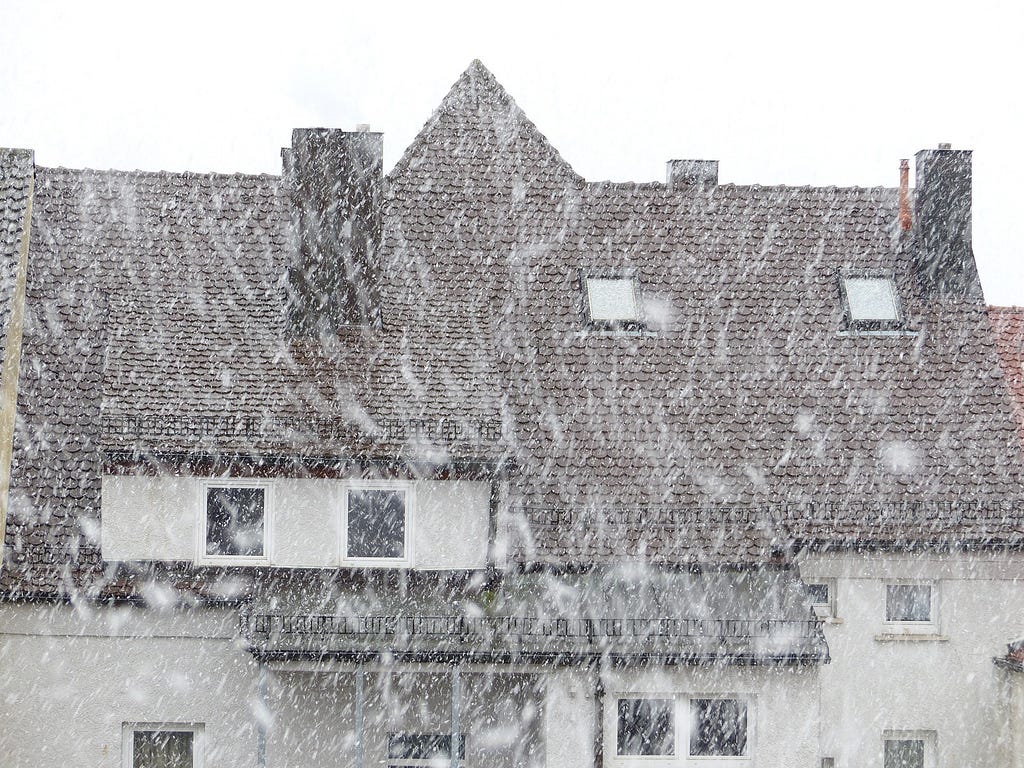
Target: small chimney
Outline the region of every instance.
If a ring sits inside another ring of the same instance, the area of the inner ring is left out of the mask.
[[[963,297],[980,298],[982,293],[971,243],[972,213],[972,152],[968,150],[951,150],[948,144],[941,144],[937,150],[922,150],[915,155],[916,177],[914,208],[914,225],[916,237],[915,272],[922,295],[926,297]]]
[[[705,191],[712,189],[718,185],[718,161],[708,160],[668,160],[667,165],[667,184],[670,191],[682,191],[686,190]]]
[[[899,207],[898,218],[901,232],[909,231],[912,227],[912,221],[909,198],[909,159],[900,159]]]
[[[376,325],[379,321],[379,304],[377,286],[377,261],[382,235],[383,134],[360,130],[354,132],[326,129],[295,129],[292,138],[292,148],[282,151],[284,176],[291,202],[291,210],[297,241],[288,275],[288,314],[289,330],[293,336],[322,336],[348,325]]]

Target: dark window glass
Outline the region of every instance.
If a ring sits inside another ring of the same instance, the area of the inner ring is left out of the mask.
[[[904,622],[927,622],[931,620],[931,587],[927,585],[887,585],[886,600],[886,620]]]
[[[396,490],[349,490],[348,495],[347,556],[353,558],[402,558],[405,554],[405,492]]]
[[[617,755],[674,755],[673,699],[619,699],[618,704],[617,741]]]
[[[691,699],[691,710],[690,756],[741,756],[745,754],[747,741],[747,703],[734,699]]]
[[[924,768],[924,741],[920,739],[886,739],[884,746],[884,768]]]
[[[829,594],[829,587],[827,583],[809,583],[807,587],[812,603],[816,605],[829,605],[830,601]]]
[[[244,487],[209,487],[207,496],[206,554],[216,556],[264,556],[264,489]]]
[[[413,760],[450,760],[451,752],[451,734],[429,734],[395,733],[389,735],[388,744],[388,756],[390,762]],[[465,759],[465,735],[460,735],[459,744],[459,760]]]
[[[133,732],[132,761],[133,768],[192,768],[194,764],[193,757],[193,732],[187,731],[161,730],[157,731],[137,731]]]

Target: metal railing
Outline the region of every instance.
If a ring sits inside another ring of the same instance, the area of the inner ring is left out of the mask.
[[[413,616],[379,615],[344,616],[319,614],[255,613],[243,618],[243,632],[257,648],[266,650],[317,649],[324,651],[398,649],[446,650],[458,649],[533,652],[597,652],[620,650],[624,652],[681,652],[694,648],[742,647],[777,648],[813,645],[820,634],[820,623],[813,620],[667,618],[548,618],[521,616],[456,616],[422,615]]]

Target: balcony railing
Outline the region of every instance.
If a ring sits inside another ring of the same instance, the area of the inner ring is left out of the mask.
[[[243,630],[257,652],[273,654],[371,654],[384,652],[442,655],[446,653],[513,656],[547,656],[590,654],[681,656],[695,655],[769,657],[825,654],[819,622],[807,620],[670,618],[549,618],[514,616],[411,616],[379,615],[345,616],[313,614],[254,613],[245,618]]]

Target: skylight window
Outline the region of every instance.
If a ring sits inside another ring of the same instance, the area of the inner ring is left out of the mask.
[[[895,285],[891,277],[844,277],[842,281],[847,323],[850,328],[861,330],[894,330],[902,327],[902,320]]]
[[[641,321],[636,280],[631,277],[613,277],[605,278],[587,277],[585,281],[589,318],[593,323],[601,325],[624,324],[637,324]]]

